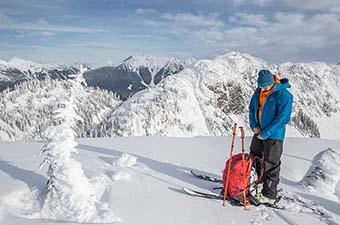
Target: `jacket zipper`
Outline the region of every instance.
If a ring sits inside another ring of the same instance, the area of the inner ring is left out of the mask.
[[[263,112],[265,107],[265,105],[268,99],[272,94],[274,89],[276,88],[274,86],[273,89],[270,93],[265,100],[264,104],[263,105],[262,109],[261,118],[263,116]],[[256,120],[258,120],[258,124],[261,129],[262,130],[259,118]],[[258,98],[260,93],[259,91]],[[257,107],[259,108],[258,105]],[[256,114],[258,114],[257,112]],[[258,115],[257,116],[258,118]]]

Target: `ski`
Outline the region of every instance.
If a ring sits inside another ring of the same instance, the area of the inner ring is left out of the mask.
[[[204,198],[210,199],[223,200],[223,195],[214,193],[209,193],[197,191],[189,188],[183,187],[182,186],[182,191],[192,196]],[[243,206],[240,202],[234,199],[229,199],[228,201],[231,205],[236,206]]]
[[[194,190],[189,188],[183,187],[182,186],[182,190],[186,193],[192,196],[193,196],[210,199],[223,200],[223,195],[219,194],[212,193],[208,193]],[[286,208],[280,206],[267,203],[262,203],[257,202],[257,200],[253,199],[250,199],[250,202],[252,202],[252,205],[258,206],[260,205],[264,205],[264,206],[276,209],[284,210]],[[229,198],[228,201],[232,206],[243,206],[243,203],[242,203],[238,200],[237,199]],[[253,195],[252,197],[254,198]],[[256,201],[257,203],[255,203]]]
[[[323,217],[327,215],[323,212],[323,211],[319,209],[317,204],[313,202],[309,203],[298,198],[291,197],[284,195],[281,193],[278,197],[281,201],[286,202],[289,206],[290,204],[294,205],[298,205],[300,208],[300,212],[303,213],[307,213],[316,214]],[[187,188],[182,188],[182,190],[186,193],[190,195],[204,198],[211,199],[223,200],[223,195],[216,194],[212,193],[207,193],[194,190]],[[223,183],[223,181],[217,178],[211,177],[207,175],[202,174],[199,172],[192,169],[191,174],[196,177],[203,180],[216,183]],[[256,206],[261,205],[275,209],[290,211],[294,212],[294,210],[289,208],[290,207],[279,205],[274,205],[266,203],[261,203],[257,204],[252,204]],[[232,200],[232,202],[228,201],[233,205],[241,206],[239,202],[236,200]],[[282,189],[278,191],[278,192],[282,192]],[[214,188],[214,190],[215,190],[220,188]],[[254,201],[252,202],[256,202],[255,198]]]
[[[215,199],[222,200],[223,198],[223,196],[218,194],[212,193],[207,193],[194,190],[189,188],[183,187],[182,186],[182,191],[183,191],[188,194],[192,196],[203,197],[201,198]]]
[[[211,177],[207,175],[202,174],[197,171],[193,170],[191,170],[191,174],[200,179],[216,183],[221,183],[222,185],[223,181],[220,179]]]
[[[258,200],[254,199],[255,197],[251,195],[250,197],[249,195],[249,200],[252,204],[250,205],[258,206],[262,205],[269,208],[286,211],[290,212],[294,212],[310,214],[315,214],[325,218],[326,214],[319,209],[316,208],[316,204],[311,204],[314,206],[310,206],[309,204],[302,200],[295,198],[289,197],[282,195],[279,196],[278,204],[262,203],[258,202]],[[222,200],[223,200],[223,195],[215,193],[210,193],[194,190],[186,187],[182,187],[182,191],[187,194],[191,196],[209,199]],[[290,209],[290,208],[280,204],[281,201],[286,201],[292,202],[300,206],[300,210],[298,211],[294,211],[294,209]],[[244,206],[241,202],[236,199],[229,198],[227,202],[233,206]]]
[[[309,213],[307,212],[311,213],[316,214],[320,216],[325,217],[326,215],[323,211],[318,208],[319,206],[319,205],[313,202],[314,203],[309,203],[298,198],[289,197],[281,194],[280,197],[280,198],[288,204],[293,204],[297,205],[301,207],[300,211],[302,212]],[[287,209],[289,208],[287,207],[286,207]]]

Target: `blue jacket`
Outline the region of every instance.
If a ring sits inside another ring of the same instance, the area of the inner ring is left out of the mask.
[[[266,99],[262,110],[261,123],[259,122],[258,115],[258,109],[260,88],[256,89],[251,99],[249,107],[249,118],[250,126],[252,130],[256,127],[259,127],[261,130],[260,134],[264,139],[268,139],[283,140],[285,136],[285,126],[290,120],[292,108],[293,96],[287,89],[291,87],[287,78],[284,78],[279,81],[282,83],[277,83],[271,93]]]

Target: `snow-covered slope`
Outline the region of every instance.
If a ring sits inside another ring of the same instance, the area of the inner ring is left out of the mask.
[[[288,129],[288,136],[302,136],[332,138],[340,138],[340,133],[335,131],[339,130],[340,118],[340,76],[339,71],[334,69],[334,66],[323,63],[294,64],[290,63],[279,65],[270,64],[261,59],[240,52],[231,52],[211,60],[201,60],[177,74],[166,78],[155,87],[141,91],[128,100],[112,114],[109,122],[102,125],[112,129],[106,131],[108,135],[155,135],[178,136],[213,135],[219,135],[230,134],[232,123],[237,122],[248,128],[248,106],[250,98],[257,85],[257,72],[261,69],[269,69],[283,77],[289,78],[292,85],[291,91],[294,95],[294,108],[292,122]]]
[[[8,66],[8,63],[5,61],[0,59],[0,69],[4,69],[3,68]]]
[[[196,169],[216,177],[220,177],[231,142],[231,137],[206,137],[184,138],[156,137],[115,137],[117,138],[83,139],[77,139],[79,153],[75,158],[82,163],[82,168],[87,176],[92,179],[94,183],[99,184],[95,192],[103,197],[96,203],[104,209],[111,208],[113,213],[109,215],[101,214],[102,218],[112,222],[118,217],[121,221],[114,224],[131,225],[137,224],[141,225],[160,224],[164,225],[177,224],[195,225],[200,224],[212,224],[216,225],[233,224],[249,224],[253,225],[268,224],[308,224],[312,225],[331,224],[339,224],[340,218],[340,193],[338,189],[333,193],[312,192],[299,183],[310,170],[318,165],[314,159],[319,159],[321,154],[324,162],[335,159],[327,157],[329,152],[333,156],[338,155],[340,150],[340,142],[320,139],[296,138],[288,138],[284,144],[284,153],[282,157],[281,182],[279,187],[283,189],[285,194],[294,196],[306,201],[313,202],[321,205],[316,207],[326,213],[322,217],[310,214],[303,214],[296,212],[277,211],[267,208],[250,206],[248,210],[228,205],[222,207],[222,201],[197,198],[184,194],[181,190],[182,186],[207,191],[218,185],[200,180],[190,175],[190,169]],[[30,142],[1,143],[0,166],[0,224],[8,225],[23,224],[75,224],[70,222],[77,217],[70,217],[68,221],[53,220],[41,211],[42,206],[41,191],[45,190],[46,180],[46,169],[38,170],[42,157],[38,156],[44,141]],[[327,187],[329,183],[326,178],[324,183],[319,182],[320,187]],[[234,151],[239,152],[240,148],[239,137]],[[88,222],[95,223],[104,221],[93,219]],[[246,137],[246,146],[250,145],[250,138]]]
[[[30,71],[33,73],[36,72],[40,71],[44,69],[50,69],[56,67],[56,65],[50,65],[46,64],[46,65],[38,63],[32,61],[26,60],[16,57],[15,57],[8,61],[8,66],[12,68],[15,68],[23,72]]]
[[[247,134],[251,134],[248,125],[248,106],[250,98],[257,86],[257,72],[261,69],[269,69],[280,76],[289,78],[292,87],[290,90],[294,96],[293,114],[291,122],[287,128],[287,136],[300,137],[318,137],[334,139],[340,139],[340,66],[320,62],[306,63],[285,63],[280,65],[270,64],[263,60],[241,52],[230,52],[210,60],[188,60],[191,62],[185,63],[186,69],[180,68],[176,60],[159,59],[147,57],[130,57],[117,66],[111,67],[103,67],[83,75],[88,83],[97,86],[91,81],[107,85],[107,89],[114,89],[121,97],[133,95],[122,104],[109,110],[103,120],[95,127],[91,136],[102,137],[135,135],[134,136],[154,135],[161,136],[184,136],[188,137],[202,135],[226,135],[231,134],[232,125],[236,122],[244,126]],[[16,119],[9,123],[15,124]],[[7,93],[0,98],[5,98]]]
[[[67,80],[33,80],[22,83],[9,92],[5,91],[0,93],[0,141],[32,140],[31,139],[41,138],[45,129],[52,124],[53,111],[62,106],[57,104],[58,100],[63,98],[71,87]],[[106,116],[120,104],[120,100],[112,93],[105,90],[94,89],[80,85],[74,88],[75,96],[74,108],[81,119],[77,123],[76,134],[80,137],[90,137],[97,136],[100,129],[95,128]]]
[[[111,65],[105,66],[86,72],[84,75],[88,85],[107,89],[119,95],[124,100],[131,96],[137,92],[146,88],[152,87],[159,83],[163,79],[179,72],[184,69],[184,63],[174,58],[170,58],[147,56],[130,56],[117,65]]]
[[[26,60],[16,57],[15,57],[7,62],[3,60],[0,60],[0,91],[1,91],[7,88],[12,88],[16,84],[20,83],[27,80],[38,79],[36,80],[50,79],[48,78],[55,79],[67,79],[71,76],[79,72],[79,67],[75,65],[71,66],[65,65],[49,64],[45,64],[37,63],[32,61]]]

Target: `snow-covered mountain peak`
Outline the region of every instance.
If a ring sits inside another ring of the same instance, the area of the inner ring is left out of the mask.
[[[185,67],[187,68],[192,66],[195,65],[195,64],[198,60],[193,57],[191,57],[189,58],[185,60],[184,59],[184,63],[183,61]]]
[[[5,61],[0,59],[0,69],[4,69],[8,67],[8,63]]]
[[[217,56],[214,60],[224,64],[235,65],[239,68],[248,67],[246,66],[253,65],[268,65],[268,63],[262,59],[257,57],[252,56],[246,53],[236,51],[233,51],[229,52],[220,56]]]
[[[0,65],[8,66],[7,65],[9,64],[4,60],[0,59]]]
[[[177,60],[173,58],[160,57],[156,57],[148,55],[140,55],[138,56],[131,56],[122,61],[122,63],[118,66],[122,66],[129,70],[134,71],[140,70],[138,69],[141,68],[148,68],[153,71],[158,72],[161,68],[165,66],[170,62],[174,62]]]
[[[8,66],[14,68],[15,68],[21,71],[28,71],[30,70],[32,72],[40,71],[44,68],[49,68],[53,66],[51,65],[46,65],[38,63],[28,60],[22,59],[17,57],[13,57],[8,63]]]

